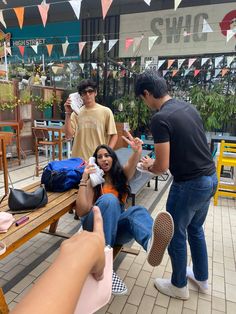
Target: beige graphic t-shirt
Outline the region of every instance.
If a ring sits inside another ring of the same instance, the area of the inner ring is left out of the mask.
[[[71,119],[71,124],[74,131],[74,140],[72,150],[72,157],[80,157],[87,161],[93,154],[97,146],[101,144],[108,144],[110,136],[117,133],[115,124],[114,117],[110,108],[97,104],[92,108],[88,109],[84,106],[80,109],[79,116],[72,112]]]

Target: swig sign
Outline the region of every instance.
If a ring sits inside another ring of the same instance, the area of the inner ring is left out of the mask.
[[[180,8],[176,10],[164,10],[152,12],[132,14],[133,15],[122,15],[120,23],[120,57],[147,56],[167,56],[192,55],[210,53],[217,53],[234,52],[234,48],[236,43],[235,36],[226,42],[227,30],[234,30],[236,36],[236,17],[235,3],[190,7],[186,8]],[[125,41],[126,37],[133,38],[141,36],[143,34],[144,38],[136,51],[132,45],[125,50]],[[158,37],[150,50],[148,48],[148,38],[152,36]]]

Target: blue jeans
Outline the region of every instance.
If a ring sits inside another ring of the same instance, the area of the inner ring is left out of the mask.
[[[133,206],[125,210],[123,205],[119,202],[118,198],[111,194],[104,194],[98,198],[95,205],[96,205],[100,208],[103,219],[103,225],[105,237],[106,245],[110,245],[112,247],[116,244],[122,245],[134,239],[146,250],[148,241],[151,236],[152,232],[153,219],[151,217],[146,208],[139,206]],[[81,218],[83,227],[84,230],[91,231],[93,230],[93,213],[91,210],[87,215]]]
[[[217,177],[215,173],[210,176],[203,176],[192,180],[179,182],[173,182],[168,196],[167,205],[167,210],[173,217],[175,227],[174,230],[174,235],[168,248],[168,252],[170,256],[173,270],[171,281],[173,285],[179,288],[186,286],[187,282],[186,274],[187,258],[187,253],[186,238],[188,233],[188,240],[190,247],[193,265],[193,271],[196,279],[200,281],[204,281],[208,279],[208,258],[203,225],[207,215],[211,197],[214,195],[217,187]]]

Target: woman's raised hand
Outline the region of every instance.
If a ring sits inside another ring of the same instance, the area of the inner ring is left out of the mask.
[[[122,137],[130,146],[133,150],[134,152],[138,152],[141,153],[142,149],[143,142],[140,138],[136,137],[135,138],[129,133],[131,132],[125,131],[127,136],[122,136]]]

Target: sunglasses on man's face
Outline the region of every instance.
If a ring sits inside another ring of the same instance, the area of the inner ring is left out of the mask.
[[[87,89],[82,91],[81,92],[81,96],[84,96],[88,94],[91,95],[93,92],[94,94],[94,89]]]

